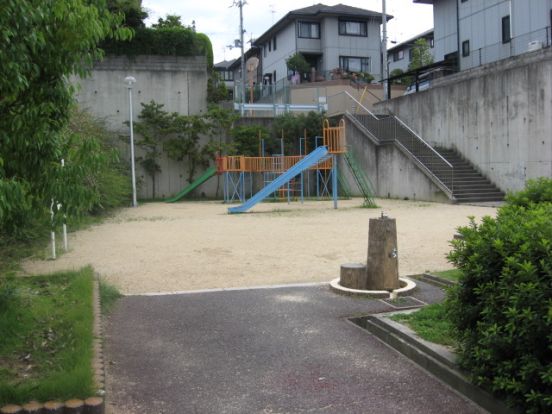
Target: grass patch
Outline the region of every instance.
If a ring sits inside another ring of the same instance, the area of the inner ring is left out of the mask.
[[[420,337],[428,341],[439,344],[454,347],[456,343],[452,335],[452,324],[447,320],[444,304],[436,303],[425,307],[416,312],[408,314],[398,314],[391,316],[392,320],[405,324],[415,331]]]
[[[429,272],[429,273],[440,277],[449,280],[453,281],[458,282],[462,274],[461,270],[457,269],[451,269],[449,270],[433,272]]]
[[[100,281],[100,297],[101,307],[102,313],[107,314],[110,312],[117,300],[123,296],[116,287],[104,281]]]
[[[42,276],[0,279],[0,291],[5,293],[0,296],[0,367],[0,406],[9,403],[23,403],[33,400],[43,401],[53,399],[85,398],[94,394],[94,388],[92,363],[93,319],[92,294],[93,284],[93,271],[89,266],[78,271],[58,273]]]

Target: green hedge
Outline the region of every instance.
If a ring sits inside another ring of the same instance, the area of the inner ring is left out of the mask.
[[[450,291],[447,301],[449,314],[455,327],[460,346],[460,359],[462,366],[471,372],[476,383],[489,389],[527,413],[552,413],[552,202],[541,194],[552,194],[552,179],[541,180],[529,182],[526,190],[508,197],[509,203],[499,209],[496,218],[486,217],[479,226],[472,220],[471,225],[458,229],[463,239],[453,241],[453,250],[448,257],[463,273],[458,286]]]
[[[182,56],[207,56],[210,68],[213,64],[213,56],[212,47],[208,37],[200,33],[196,33],[191,29],[183,27],[169,27],[165,28],[149,28],[137,29],[133,38],[128,41],[117,41],[112,39],[102,42],[101,47],[107,55],[124,55],[128,56],[147,55]]]

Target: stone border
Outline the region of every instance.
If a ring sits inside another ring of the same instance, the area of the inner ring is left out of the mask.
[[[336,278],[330,282],[330,289],[331,289],[339,293],[364,297],[375,298],[387,298],[390,296],[390,292],[386,290],[365,290],[353,289],[342,286],[339,283],[340,279]],[[399,280],[407,284],[403,287],[392,291],[398,295],[396,296],[403,296],[410,292],[416,288],[415,282],[405,277],[399,277]]]
[[[410,313],[418,309],[406,311],[397,311],[384,314],[347,319],[358,327],[366,330],[374,335],[384,343],[407,357],[456,391],[486,410],[493,414],[521,414],[517,411],[507,406],[489,393],[471,383],[465,373],[460,370],[456,363],[456,356],[446,347],[426,341],[419,337],[409,328],[388,318],[391,314]]]
[[[455,281],[443,278],[439,276],[426,272],[421,274],[415,275],[411,275],[410,277],[433,285],[440,288],[446,288],[454,286],[458,283]]]
[[[99,281],[99,277],[96,273],[93,280],[93,295],[92,299],[93,321],[93,343],[92,341],[93,353],[92,366],[95,385],[98,389],[97,396],[91,397],[84,400],[76,399],[72,399],[64,402],[56,401],[48,401],[43,404],[33,401],[21,406],[13,404],[9,404],[0,408],[0,414],[105,414],[105,402],[103,397],[105,393],[105,372],[103,359],[102,344],[101,307],[100,302]]]

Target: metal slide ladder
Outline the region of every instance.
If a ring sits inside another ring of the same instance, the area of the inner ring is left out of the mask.
[[[353,176],[358,187],[364,198],[363,207],[377,207],[374,200],[374,194],[373,187],[365,173],[358,165],[351,151],[345,152],[345,159],[348,166]]]

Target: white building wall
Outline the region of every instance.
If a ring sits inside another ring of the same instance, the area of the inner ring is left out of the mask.
[[[371,61],[371,68],[370,72],[376,79],[380,79],[381,54],[380,47],[380,24],[375,21],[368,21],[367,28],[367,37],[355,36],[344,36],[339,34],[338,18],[324,18],[321,24],[322,45],[324,57],[323,70],[328,71],[339,67],[339,56],[362,57],[369,57]]]
[[[534,41],[540,42],[545,46],[551,43],[550,27],[552,23],[551,18],[552,0],[470,0],[463,2],[459,0],[434,0],[435,61],[443,60],[446,55],[459,49],[460,69],[464,70],[527,52],[529,42]],[[509,15],[512,41],[503,43],[502,34],[502,18]],[[470,53],[467,57],[462,55],[462,43],[469,40]],[[457,34],[457,25],[460,30],[459,40]]]
[[[434,53],[435,61],[440,61],[444,59],[446,55],[458,51],[457,30],[457,0],[440,0],[434,2],[433,12],[434,16],[434,36],[435,51]]]
[[[263,75],[268,73],[273,74],[276,70],[276,81],[280,80],[283,78],[287,77],[287,69],[286,60],[294,54],[297,50],[296,43],[296,37],[295,24],[291,24],[276,34],[276,51],[272,46],[269,52],[267,41],[263,46]],[[269,39],[273,44],[273,36]],[[266,48],[266,57],[265,55],[264,48]]]

